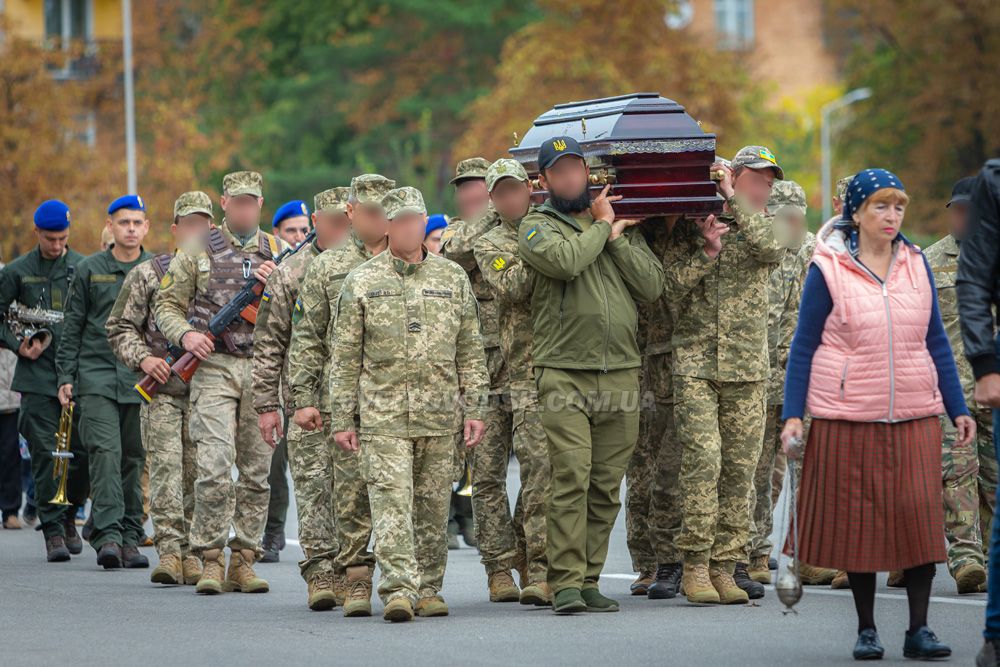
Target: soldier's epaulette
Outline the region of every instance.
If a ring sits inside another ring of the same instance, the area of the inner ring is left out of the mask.
[[[219,227],[212,226],[209,233],[207,241],[207,247],[210,254],[217,255],[227,250],[230,246],[229,242]]]
[[[262,231],[259,231],[258,244],[258,249],[261,254],[269,259],[272,259],[280,253],[280,248],[277,239],[272,235]]]
[[[151,262],[158,280],[162,280],[174,255],[165,253],[156,256]]]

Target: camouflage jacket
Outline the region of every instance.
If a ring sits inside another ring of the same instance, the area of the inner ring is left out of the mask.
[[[769,350],[770,378],[768,392],[768,405],[783,405],[785,371],[791,343],[797,324],[802,289],[807,271],[816,242],[814,233],[807,233],[805,241],[801,247],[787,249],[779,265],[771,272],[769,283],[768,346]]]
[[[451,220],[443,238],[442,255],[457,263],[468,272],[478,302],[484,348],[499,347],[499,324],[498,305],[495,301],[495,291],[489,282],[484,277],[477,264],[474,249],[475,242],[485,233],[499,225],[500,219],[491,205],[485,214],[476,221],[466,221],[456,218]],[[498,384],[496,378],[490,378],[494,386]],[[501,387],[506,382],[500,382]]]
[[[287,412],[292,410],[288,380],[290,339],[292,334],[292,318],[303,277],[311,263],[321,252],[314,240],[295,252],[279,265],[269,277],[263,294],[254,329],[254,353],[252,367],[254,391],[254,407],[258,414],[279,410],[283,404]]]
[[[942,320],[952,348],[966,401],[971,411],[979,407],[974,400],[975,381],[971,366],[965,356],[959,321],[957,296],[955,287],[960,249],[958,244],[953,236],[947,235],[927,249],[924,254],[933,272],[938,296],[938,304]]]
[[[532,357],[532,320],[530,299],[533,281],[534,271],[521,261],[518,246],[518,227],[520,219],[510,221],[503,220],[477,239],[474,245],[474,252],[480,274],[493,289],[496,296],[500,350],[507,364],[512,405],[514,409],[523,409],[537,403],[537,394]]]
[[[336,307],[337,334],[333,341],[330,380],[332,431],[354,430],[355,409],[360,413],[360,433],[412,438],[460,433],[464,419],[483,419],[487,416],[489,382],[475,299],[468,276],[457,264],[429,253],[421,263],[409,264],[386,251],[351,272],[345,280]]]
[[[323,252],[311,262],[303,277],[291,319],[292,331],[288,354],[288,375],[292,409],[317,406],[324,413],[329,413],[328,394],[325,384],[330,370],[330,338],[334,333],[332,318],[342,283],[349,272],[372,257],[364,245],[352,232],[341,245]]]
[[[774,237],[771,217],[763,213],[750,213],[737,199],[729,199],[730,211],[718,219],[730,225],[730,231],[722,237],[722,250],[713,263],[703,251],[703,240],[696,226],[687,220],[678,223],[681,240],[670,248],[665,265],[682,267],[683,281],[667,280],[667,289],[675,324],[672,340],[675,376],[685,376],[725,382],[767,381],[769,374],[768,343],[767,336],[768,290],[770,273],[783,256],[785,250]],[[690,273],[704,272],[694,286],[688,289]],[[692,251],[699,260],[690,262]]]
[[[155,258],[134,267],[127,275],[106,323],[108,341],[115,355],[125,366],[134,371],[139,371],[142,360],[154,353],[146,338],[147,328],[153,318],[154,304],[160,281],[154,266]],[[187,396],[189,386],[171,373],[171,378],[160,388],[160,392],[174,396]]]

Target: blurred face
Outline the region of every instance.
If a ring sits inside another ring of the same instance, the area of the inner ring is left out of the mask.
[[[309,231],[309,217],[303,215],[285,219],[278,226],[275,231],[277,236],[293,247],[297,247],[305,238]]]
[[[263,198],[247,194],[232,196],[222,195],[221,204],[227,222],[231,230],[243,234],[247,234],[259,227]]]
[[[312,214],[313,223],[316,231],[317,242],[321,248],[326,249],[336,247],[346,238],[350,228],[350,219],[346,213],[334,211],[317,211]]]
[[[68,229],[61,231],[48,231],[35,228],[35,233],[39,248],[42,257],[48,260],[57,259],[62,256],[68,243],[69,231]]]
[[[832,207],[835,214],[839,217],[843,212],[843,201],[837,196],[832,196]]]
[[[806,216],[800,209],[792,206],[783,206],[774,212],[774,219],[775,235],[780,239],[787,242],[786,245],[792,247],[800,245],[804,239],[806,231]]]
[[[735,193],[750,205],[755,212],[764,211],[770,196],[772,187],[776,177],[776,172],[772,168],[758,169],[745,168],[739,171],[733,185]]]
[[[446,228],[437,228],[425,237],[424,244],[430,252],[437,255],[441,255],[442,236]]]
[[[588,209],[590,205],[589,188],[589,168],[581,157],[575,156],[566,156],[559,159],[539,175],[539,185],[550,193],[550,201],[554,208],[564,213],[579,213]]]
[[[968,211],[969,207],[968,202],[962,201],[952,203],[947,210],[950,233],[958,240],[962,240],[966,231]]]
[[[402,258],[416,253],[420,250],[424,240],[426,225],[426,215],[414,212],[405,212],[399,214],[388,223],[388,241],[390,248],[395,256]]]
[[[860,236],[872,242],[879,243],[889,243],[894,240],[901,227],[905,213],[906,205],[902,200],[891,198],[877,198],[875,194],[853,216],[854,221],[859,227]]]
[[[179,247],[196,238],[202,237],[208,233],[211,225],[211,218],[205,214],[199,213],[192,213],[184,216],[178,216],[175,221],[171,226],[171,231],[175,242],[175,246]]]
[[[372,202],[348,202],[348,214],[351,220],[352,227],[360,240],[367,245],[372,246],[377,245],[386,235],[388,223],[384,210],[379,203]]]
[[[505,177],[496,182],[491,195],[491,199],[496,210],[502,217],[508,220],[517,220],[526,214],[530,205],[531,186],[530,182],[524,182],[512,177]]]
[[[107,226],[110,230],[116,247],[125,250],[135,250],[139,248],[148,230],[148,222],[144,211],[125,209],[118,209],[107,221]]]
[[[486,188],[485,179],[473,178],[459,182],[456,187],[455,200],[460,218],[467,221],[473,221],[477,219],[485,212],[489,199],[489,194]]]

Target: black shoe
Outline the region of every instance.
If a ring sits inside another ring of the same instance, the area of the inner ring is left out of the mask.
[[[141,569],[149,567],[149,561],[147,557],[139,552],[138,546],[132,545],[126,545],[121,548],[122,563],[124,567],[130,569]]]
[[[763,598],[765,594],[765,590],[762,584],[751,579],[749,576],[746,563],[736,563],[735,570],[733,576],[735,582],[737,586],[747,593],[749,599],[753,600]]]
[[[871,628],[867,628],[859,633],[853,652],[853,656],[855,660],[879,660],[883,658],[884,654],[884,649],[880,641],[877,631]]]
[[[45,543],[48,562],[62,562],[69,561],[71,556],[69,551],[62,536],[53,536],[45,539]]]
[[[682,563],[669,563],[671,564],[659,565],[656,572],[655,580],[648,589],[647,594],[648,599],[671,599],[677,596],[679,592],[683,569]]]
[[[912,634],[906,633],[903,652],[906,658],[926,660],[944,658],[948,657],[952,654],[951,648],[940,642],[934,633],[924,625]]]
[[[286,546],[286,538],[283,530],[277,535],[278,539],[278,547],[279,551],[284,549]]]
[[[768,562],[768,569],[775,572],[778,568],[778,563],[777,559],[773,557],[769,557]]]
[[[72,555],[78,555],[82,553],[83,543],[76,529],[74,513],[67,513],[64,521],[65,537],[65,543],[66,547]]]
[[[473,526],[470,524],[473,522],[468,522],[468,524],[463,526],[461,530],[462,537],[467,546],[474,548],[478,548],[478,542],[475,536],[475,532]]]
[[[93,513],[91,512],[83,526],[81,531],[82,539],[89,542],[91,536],[94,528]]]
[[[258,562],[267,563],[276,563],[280,561],[279,551],[280,551],[278,535],[272,534],[264,534],[262,541],[263,555]]]
[[[105,569],[117,569],[122,567],[122,547],[116,543],[110,542],[102,545],[99,549],[97,555],[97,563]]]
[[[976,658],[976,667],[998,667],[1000,664],[1000,640],[992,639],[987,639]]]

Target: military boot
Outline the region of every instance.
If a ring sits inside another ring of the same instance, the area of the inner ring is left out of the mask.
[[[449,615],[449,609],[442,596],[438,595],[421,597],[417,602],[415,609],[416,615],[422,617],[441,617]]]
[[[82,553],[83,543],[77,531],[75,520],[75,515],[72,513],[66,513],[64,521],[65,538],[65,543],[68,550],[72,555],[78,555]]]
[[[766,593],[763,585],[749,576],[746,563],[737,563],[734,570],[733,578],[737,586],[744,591],[745,591],[749,599],[762,599]]]
[[[986,571],[984,567],[976,562],[965,564],[956,570],[954,576],[957,586],[957,590],[959,594],[966,594],[979,592],[980,586],[986,582]]]
[[[897,570],[895,571],[890,571],[888,575],[886,585],[892,588],[906,588],[905,577],[905,572],[902,570]]]
[[[671,563],[658,566],[654,582],[649,587],[647,593],[648,599],[670,599],[675,598],[679,591],[683,568],[681,563]]]
[[[255,551],[251,549],[244,549],[240,550],[232,550],[228,570],[224,587],[227,592],[264,593],[269,592],[269,586],[267,581],[257,576],[252,567],[255,559]]]
[[[366,565],[348,567],[346,572],[347,594],[344,603],[344,617],[367,617],[372,615],[371,599],[372,589],[372,573]],[[407,599],[411,617],[413,613],[412,607]]]
[[[819,568],[802,562],[798,563],[800,579],[803,585],[830,585],[833,581],[837,573],[836,570],[828,568]]]
[[[197,594],[210,595],[219,594],[223,592],[223,582],[225,578],[225,563],[223,554],[221,549],[211,549],[203,552],[202,556],[203,560],[203,569],[202,574],[197,583],[196,590]]]
[[[544,580],[539,582],[530,583],[522,589],[519,597],[519,601],[521,605],[550,606],[552,603],[552,592],[549,584]]]
[[[414,617],[414,611],[410,600],[404,597],[398,597],[389,601],[385,606],[383,616],[384,620],[394,623],[412,621]]]
[[[175,585],[182,584],[184,580],[183,568],[181,558],[176,554],[172,553],[168,553],[161,558],[156,568],[151,572],[150,581],[154,583],[169,585]]]
[[[308,593],[308,598],[307,603],[310,610],[317,611],[323,611],[332,609],[337,606],[337,600],[333,588],[334,575],[329,572],[319,572],[310,577],[307,583]]]
[[[630,586],[631,595],[638,596],[647,595],[649,588],[653,583],[655,578],[654,570],[652,568],[646,569],[644,568]]]
[[[346,577],[346,575],[342,573],[334,574],[333,581],[333,590],[337,605],[342,606],[344,605],[348,594],[348,587]]]
[[[720,604],[720,595],[711,580],[708,565],[685,563],[683,567],[682,582],[682,589],[689,602],[700,604]]]
[[[754,581],[763,584],[770,584],[772,583],[769,565],[768,564],[768,556],[764,555],[751,558],[750,562],[747,569],[749,577]]]
[[[196,585],[199,581],[202,575],[203,569],[201,560],[196,556],[192,554],[188,554],[183,559],[182,567],[184,580],[185,585]]]
[[[490,574],[488,580],[489,598],[491,602],[515,602],[519,601],[520,592],[511,575],[510,570],[500,570]]]
[[[717,592],[719,597],[719,601],[723,604],[745,604],[749,602],[749,597],[747,592],[738,585],[733,576],[726,570],[716,567],[711,567],[709,571],[710,582]]]
[[[130,569],[144,569],[149,567],[149,559],[144,555],[140,553],[138,547],[134,545],[124,545],[121,549],[123,567]]]
[[[849,589],[851,588],[849,579],[846,571],[838,570],[835,575],[830,585],[832,589]]]
[[[64,562],[70,560],[71,555],[67,547],[63,536],[57,535],[45,538],[46,556],[48,562]]]

